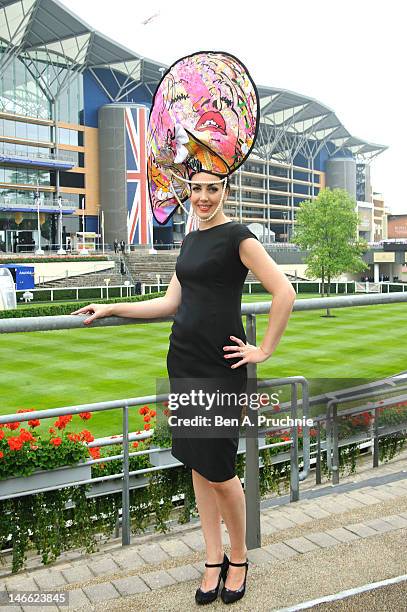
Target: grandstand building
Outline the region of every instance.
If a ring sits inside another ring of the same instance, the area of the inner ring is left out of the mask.
[[[186,231],[185,217],[180,213],[173,216],[166,226],[160,226],[151,219],[146,184],[144,135],[152,96],[166,66],[130,51],[96,31],[55,0],[0,0],[0,250],[10,252],[34,251],[39,245],[39,227],[42,248],[60,248],[60,225],[62,219],[62,246],[80,244],[86,232],[100,240],[103,227],[106,243],[123,239],[131,245],[180,243]],[[250,226],[264,242],[290,242],[296,210],[302,200],[316,197],[322,187],[344,187],[356,199],[360,218],[360,235],[369,240],[385,237],[384,203],[374,199],[370,182],[370,161],[386,148],[355,137],[349,133],[332,110],[316,100],[293,92],[259,85],[261,119],[257,142],[250,158],[234,175],[226,211],[231,217]]]

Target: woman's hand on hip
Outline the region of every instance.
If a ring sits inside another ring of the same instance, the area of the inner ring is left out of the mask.
[[[239,338],[230,335],[231,340],[237,343],[236,345],[223,347],[223,351],[229,351],[229,354],[224,355],[225,359],[237,358],[241,358],[240,361],[230,366],[234,369],[247,363],[258,363],[266,361],[271,355],[267,355],[262,348],[244,342]]]
[[[112,315],[112,304],[90,304],[86,306],[75,311],[69,314],[75,315],[84,314],[90,314],[90,316],[84,319],[83,323],[88,324],[92,323],[96,319],[107,317]]]

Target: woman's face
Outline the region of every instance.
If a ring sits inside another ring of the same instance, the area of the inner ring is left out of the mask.
[[[195,213],[199,218],[204,219],[210,216],[220,203],[222,196],[224,183],[220,182],[216,182],[207,184],[205,183],[212,180],[217,181],[220,179],[211,174],[203,172],[199,172],[192,176],[191,194],[190,198],[193,209]],[[227,187],[225,191],[224,202],[228,195],[229,189]],[[218,211],[221,212],[223,207]]]

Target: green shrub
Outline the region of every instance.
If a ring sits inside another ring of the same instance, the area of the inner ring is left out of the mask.
[[[48,316],[69,315],[72,311],[83,307],[90,303],[87,301],[80,302],[76,301],[74,302],[28,305],[21,309],[16,309],[0,311],[0,318],[12,318],[33,317]],[[107,300],[94,300],[94,303],[110,303],[133,302],[148,300],[163,296],[166,292],[157,292],[150,294],[119,298],[114,298]]]

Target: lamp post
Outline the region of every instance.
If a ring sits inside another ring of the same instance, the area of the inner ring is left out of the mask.
[[[82,206],[82,227],[83,243],[83,247],[81,251],[82,256],[83,255],[88,255],[89,253],[85,245],[85,199],[83,196],[81,200]]]
[[[59,214],[59,223],[60,247],[57,252],[57,254],[63,255],[67,254],[63,247],[63,225],[62,204],[62,198],[59,194],[58,198]]]
[[[287,242],[286,228],[287,212],[284,211],[283,214],[284,223],[283,227],[284,237],[284,242]]]
[[[38,242],[38,247],[35,252],[36,255],[41,255],[45,254],[41,247],[41,234],[40,213],[40,195],[38,187],[38,182],[37,185],[37,189],[35,195],[35,200],[37,208],[37,220]]]

